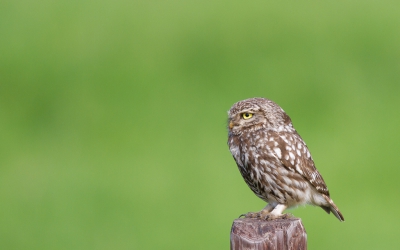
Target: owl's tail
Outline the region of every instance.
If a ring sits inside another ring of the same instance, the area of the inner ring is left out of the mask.
[[[323,206],[321,207],[329,214],[331,211],[341,222],[344,221],[344,218],[342,214],[338,208],[334,203],[331,198],[323,194],[322,195],[329,204],[331,206],[327,207]]]

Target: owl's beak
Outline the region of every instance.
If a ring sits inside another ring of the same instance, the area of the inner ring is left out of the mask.
[[[231,120],[229,124],[229,129],[232,129],[234,126],[234,124]]]

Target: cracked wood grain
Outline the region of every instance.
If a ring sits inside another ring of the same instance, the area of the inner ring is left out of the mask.
[[[246,219],[236,219],[233,223],[231,230],[230,240],[231,250],[288,250],[303,250],[307,249],[307,235],[300,218],[277,219],[268,221],[259,219],[248,218]]]

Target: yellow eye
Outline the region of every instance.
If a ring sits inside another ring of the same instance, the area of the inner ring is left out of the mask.
[[[242,114],[243,119],[248,120],[246,119],[250,119],[253,115],[252,113],[246,113],[248,112]]]

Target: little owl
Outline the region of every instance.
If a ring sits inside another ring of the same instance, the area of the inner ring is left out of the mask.
[[[252,98],[235,103],[228,112],[229,135],[228,142],[229,148],[246,183],[254,193],[268,204],[261,212],[244,214],[247,219],[257,217],[265,219],[274,219],[283,216],[282,212],[287,208],[305,204],[312,204],[320,207],[328,213],[332,212],[340,221],[344,221],[344,217],[332,200],[327,187],[322,177],[316,168],[307,146],[293,126],[290,118],[281,107],[271,100],[262,98]]]

